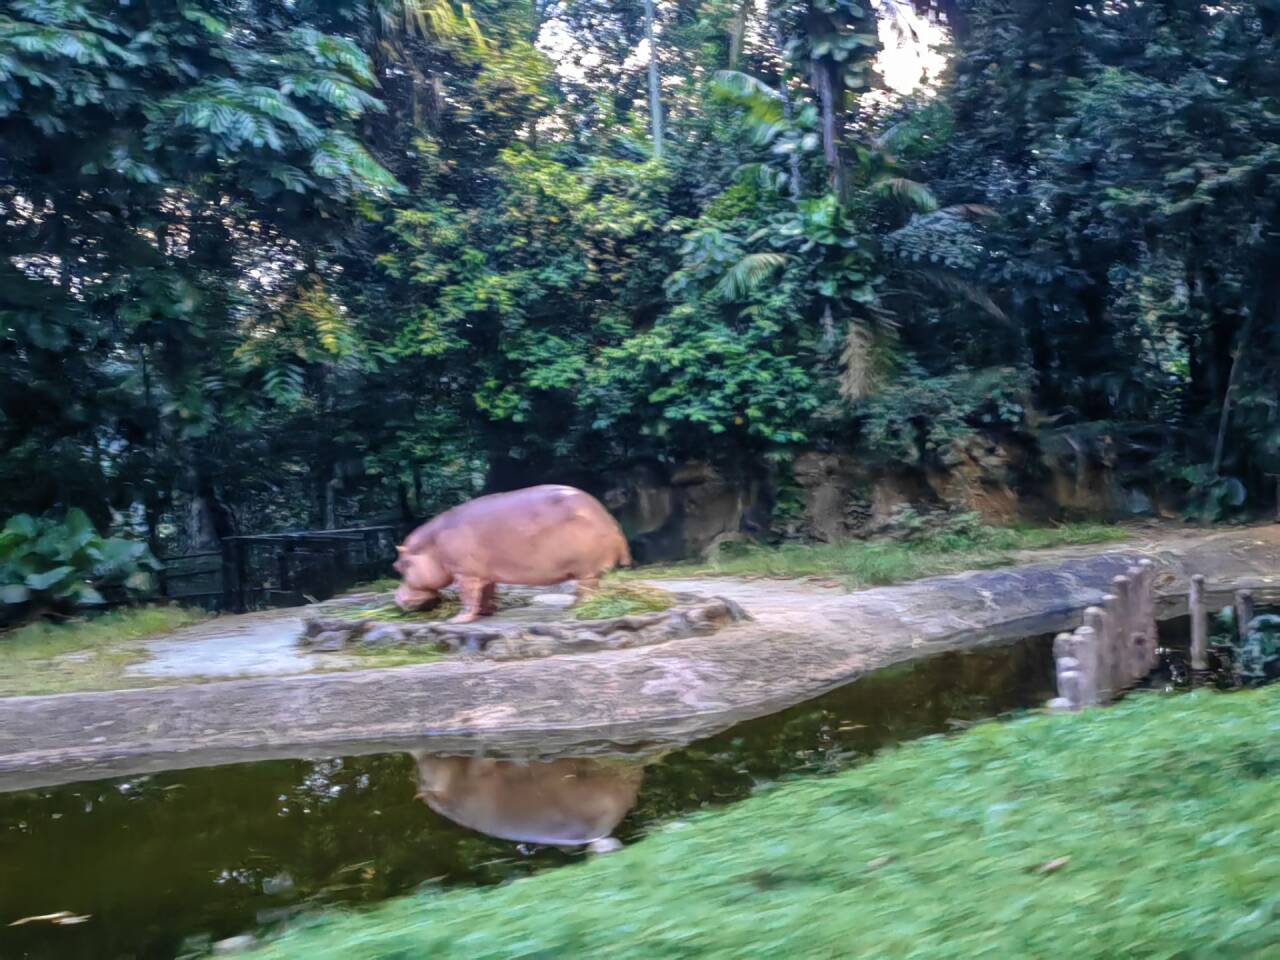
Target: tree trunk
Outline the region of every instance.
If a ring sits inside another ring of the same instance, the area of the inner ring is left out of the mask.
[[[754,4],[754,0],[741,0],[729,24],[729,48],[728,65],[730,70],[736,70],[741,57],[744,43],[746,27],[750,11]]]
[[[421,468],[419,464],[414,463],[411,468],[413,492],[413,500],[418,517],[426,517],[426,512],[424,501],[424,489]]]
[[[235,533],[236,521],[231,512],[218,495],[210,478],[199,465],[193,465],[188,468],[186,477],[189,497],[186,530],[188,548],[193,551],[216,550],[223,539]]]
[[[812,64],[813,85],[818,95],[820,107],[824,157],[828,170],[832,192],[842,199],[844,195],[844,170],[839,145],[839,110],[837,81],[834,75],[836,67],[819,61]]]
[[[787,81],[785,62],[785,41],[781,27],[774,23],[774,41],[783,66],[779,78],[779,91],[782,102],[784,118],[789,127],[793,126],[794,108]],[[789,189],[791,200],[796,201],[800,200],[802,183],[799,151],[791,150],[788,157],[789,177]]]
[[[1232,397],[1236,386],[1243,359],[1251,336],[1255,314],[1252,310],[1246,319],[1241,331],[1232,360],[1223,399],[1212,464],[1212,473],[1216,478],[1219,474],[1225,453],[1225,445],[1229,422]]]
[[[660,90],[660,79],[657,52],[653,29],[655,17],[654,0],[644,0],[644,29],[649,51],[648,82],[654,159],[660,159],[663,154],[664,131]]]

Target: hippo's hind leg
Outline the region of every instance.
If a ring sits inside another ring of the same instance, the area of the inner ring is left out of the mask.
[[[480,601],[480,612],[482,616],[489,616],[494,615],[497,611],[496,584],[492,583],[487,583],[483,588]]]
[[[461,579],[458,584],[459,592],[463,610],[449,622],[455,623],[471,623],[492,611],[486,611],[486,596],[492,597],[494,585],[483,579]]]

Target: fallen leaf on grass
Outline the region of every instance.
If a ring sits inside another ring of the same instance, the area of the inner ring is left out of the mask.
[[[35,922],[51,922],[58,925],[71,925],[83,923],[89,920],[91,915],[77,915],[65,910],[49,914],[26,916],[9,924],[10,927],[16,927]]]
[[[1064,856],[1049,861],[1034,868],[1033,872],[1037,874],[1046,874],[1058,871],[1067,865],[1071,861],[1071,856]]]

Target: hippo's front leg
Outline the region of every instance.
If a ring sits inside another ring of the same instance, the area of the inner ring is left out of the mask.
[[[493,611],[485,606],[492,606],[493,584],[483,580],[467,578],[459,580],[458,587],[463,610],[449,622],[455,623],[471,623]]]
[[[576,582],[574,605],[580,604],[594,594],[599,588],[601,579],[598,575],[594,577],[589,577],[579,578]]]

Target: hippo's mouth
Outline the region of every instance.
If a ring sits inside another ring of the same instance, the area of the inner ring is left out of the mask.
[[[394,601],[399,609],[404,612],[419,612],[433,609],[441,603],[441,595],[436,591],[422,591],[402,586],[395,592]]]

